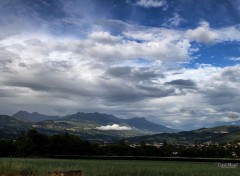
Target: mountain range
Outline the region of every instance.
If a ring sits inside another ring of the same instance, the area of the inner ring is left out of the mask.
[[[140,118],[124,119],[118,118],[110,114],[92,113],[88,113],[78,112],[78,113],[61,117],[59,116],[51,116],[45,115],[35,112],[31,113],[24,111],[19,111],[11,117],[5,115],[0,116],[0,133],[1,131],[0,137],[3,138],[7,136],[13,138],[17,136],[21,131],[25,131],[31,128],[35,128],[42,132],[49,134],[53,134],[66,132],[78,135],[89,140],[100,140],[109,141],[121,138],[137,136],[149,134],[168,133],[178,132],[178,130],[172,129],[149,121],[144,118]]]
[[[26,122],[38,122],[46,120],[56,120],[61,118],[58,116],[50,116],[41,114],[36,112],[30,113],[26,111],[20,111],[16,113],[12,116],[16,119]]]
[[[138,143],[143,140],[147,143],[161,143],[165,141],[172,143],[184,144],[189,143],[202,143],[211,141],[214,142],[227,142],[240,140],[240,121],[224,122],[217,122],[209,124],[209,127],[190,131],[181,131],[169,128],[149,121],[144,118],[137,117],[129,119],[122,119],[110,114],[102,114],[97,112],[93,113],[86,113],[80,112],[62,117],[60,116],[52,116],[44,115],[36,112],[32,113],[24,111],[20,111],[12,116],[0,115],[0,139],[16,139],[21,133],[33,128],[35,128],[41,132],[47,134],[53,134],[66,133],[74,134],[91,141],[98,141],[113,142],[118,140],[124,138],[130,143]]]

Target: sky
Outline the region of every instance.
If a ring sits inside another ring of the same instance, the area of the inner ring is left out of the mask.
[[[121,118],[144,117],[149,120],[175,129],[194,129],[203,127],[215,121],[229,121],[240,120],[240,0],[81,0],[0,0],[0,114],[6,114],[11,115],[20,110],[35,112],[52,115],[65,115],[80,112],[96,112],[112,114]]]

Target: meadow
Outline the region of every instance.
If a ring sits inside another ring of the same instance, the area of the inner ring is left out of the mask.
[[[48,171],[71,170],[82,170],[84,176],[214,176],[240,176],[240,167],[234,168],[227,168],[223,169],[218,167],[216,163],[207,162],[203,162],[167,161],[146,161],[124,160],[72,160],[50,159],[38,159],[4,158],[0,158],[0,176],[28,176],[32,175],[37,176],[47,176]]]

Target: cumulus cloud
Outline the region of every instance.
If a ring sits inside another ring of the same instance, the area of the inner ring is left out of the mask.
[[[120,40],[113,40],[117,42],[112,43],[113,41],[110,43],[104,43],[97,38],[96,37],[92,38],[94,40],[87,40],[86,43],[83,40],[81,46],[89,48],[83,52],[89,56],[89,57],[98,58],[102,59],[99,61],[105,61],[103,60],[112,61],[119,61],[119,59],[124,60],[130,60],[138,58],[149,58],[155,60],[160,60],[163,62],[169,62],[177,60],[187,60],[189,52],[190,46],[189,41],[179,39],[175,40],[171,37],[163,36],[162,34],[162,39],[147,41],[139,43],[135,41],[127,40],[124,39]],[[115,38],[109,34],[108,33],[108,37]],[[130,33],[129,31],[128,36],[132,37]],[[161,34],[159,34],[159,38],[160,36]]]
[[[235,25],[216,29],[210,28],[210,24],[208,22],[204,21],[200,23],[200,25],[195,29],[191,29],[187,30],[185,34],[186,38],[200,43],[211,44],[220,43],[229,41],[232,42],[236,41],[240,41],[240,30],[239,25]]]
[[[116,131],[125,130],[130,130],[133,128],[126,126],[121,126],[117,124],[112,124],[114,125],[110,125],[104,126],[96,127],[96,129],[101,130],[107,130],[105,131],[110,130],[118,130]]]
[[[189,37],[192,40],[194,40],[198,42],[207,43],[212,43],[216,42],[216,41],[219,37],[217,33],[213,30],[210,28],[209,23],[204,21],[200,23],[200,26],[195,29],[191,29],[187,30],[186,34],[188,38]]]

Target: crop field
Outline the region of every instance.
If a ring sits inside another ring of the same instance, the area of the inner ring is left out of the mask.
[[[48,171],[71,170],[82,170],[84,176],[240,176],[240,167],[234,168],[219,168],[216,163],[190,162],[161,161],[152,161],[118,160],[71,160],[49,159],[24,159],[4,158],[0,158],[0,176],[47,176]]]

